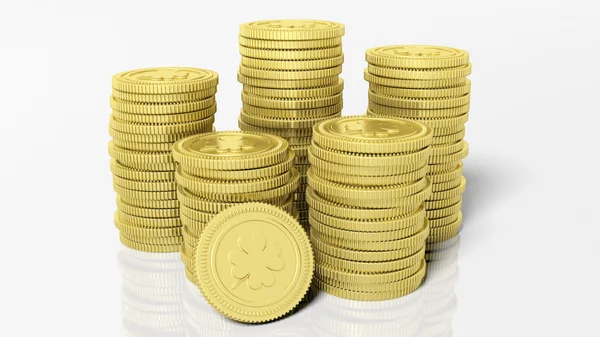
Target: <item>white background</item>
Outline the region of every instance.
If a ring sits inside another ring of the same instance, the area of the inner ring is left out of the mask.
[[[311,18],[337,21],[346,24],[344,43],[345,115],[364,114],[367,101],[367,84],[362,78],[365,49],[379,45],[420,43],[453,46],[468,50],[473,64],[471,113],[466,135],[471,150],[464,167],[468,183],[464,199],[464,220],[459,257],[460,277],[454,288],[458,300],[452,328],[456,336],[533,336],[590,335],[597,330],[599,291],[599,172],[600,12],[595,1],[559,0],[451,1],[174,1],[37,1],[19,0],[0,3],[0,55],[2,79],[0,83],[1,199],[0,266],[0,335],[122,336],[123,327],[121,307],[121,272],[116,259],[121,246],[111,220],[115,206],[107,149],[110,83],[111,75],[122,70],[160,65],[184,65],[215,69],[220,75],[217,129],[237,129],[241,87],[235,79],[239,60],[237,35],[240,22],[282,18]]]

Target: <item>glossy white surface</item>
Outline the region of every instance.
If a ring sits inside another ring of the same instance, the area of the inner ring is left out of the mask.
[[[428,284],[404,302],[348,304],[322,294],[299,314],[272,324],[257,326],[236,325],[215,314],[182,284],[177,282],[167,316],[151,314],[154,307],[147,307],[151,324],[165,323],[173,329],[172,335],[145,329],[143,336],[173,336],[189,330],[192,335],[225,335],[201,330],[229,331],[236,335],[315,335],[319,333],[343,334],[350,326],[363,332],[402,335],[511,336],[590,336],[597,330],[599,291],[600,224],[596,211],[600,202],[598,173],[600,137],[598,131],[600,16],[596,2],[555,0],[367,2],[306,0],[294,6],[284,1],[35,1],[4,1],[0,5],[0,60],[2,64],[0,140],[3,145],[0,163],[2,219],[0,237],[0,336],[127,336],[129,325],[124,277],[140,268],[119,266],[117,256],[124,257],[112,219],[115,203],[107,152],[110,76],[120,70],[157,65],[188,65],[216,69],[221,77],[218,96],[219,108],[216,125],[219,130],[237,129],[241,89],[235,77],[239,61],[237,35],[240,22],[280,17],[310,17],[335,20],[346,23],[344,77],[344,115],[363,114],[367,103],[367,84],[362,78],[366,48],[395,43],[420,43],[456,46],[470,51],[473,65],[471,114],[466,131],[471,153],[465,162],[464,222],[457,261],[460,271],[458,280],[439,285],[457,298],[431,296],[430,304],[423,302],[437,277],[431,272]],[[184,281],[176,266],[172,271],[174,279]],[[187,317],[206,324],[194,325]]]

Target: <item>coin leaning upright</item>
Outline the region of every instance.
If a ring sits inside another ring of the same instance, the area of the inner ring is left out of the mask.
[[[314,262],[312,250],[307,234],[298,222],[289,214],[274,206],[260,203],[246,203],[227,209],[212,219],[202,234],[195,251],[194,256],[200,289],[209,303],[219,311],[233,320],[250,323],[266,322],[279,318],[292,310],[302,299],[310,287],[314,270]]]

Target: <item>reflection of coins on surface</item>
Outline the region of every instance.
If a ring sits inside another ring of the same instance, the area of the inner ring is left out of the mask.
[[[288,40],[292,41],[303,40],[313,40],[337,38],[343,36],[345,32],[345,26],[339,23],[319,20],[265,20],[246,23],[240,26],[240,36],[254,39],[267,40]]]
[[[359,116],[352,116],[333,119],[319,124],[315,127],[313,137],[316,143],[323,147],[342,151],[372,153],[395,153],[420,150],[431,144],[432,130],[423,124],[404,119],[382,118],[370,118]]]
[[[173,157],[177,162],[185,165],[216,170],[234,170],[258,168],[267,166],[281,162],[287,157],[287,142],[280,138],[272,135],[244,132],[230,132],[217,132],[197,135],[183,139],[174,144]]]
[[[401,68],[420,68],[424,69],[433,68],[448,68],[460,66],[467,64],[469,60],[469,55],[466,51],[454,48],[438,46],[418,45],[396,45],[392,46],[388,46],[372,48],[366,51],[366,59],[368,63],[384,67]]]
[[[312,278],[314,262],[309,240],[301,226],[287,213],[274,206],[258,203],[248,203],[227,209],[213,219],[201,236],[195,259],[200,288],[211,305],[232,319],[245,322],[263,322],[275,319],[289,312],[299,303],[309,287]]]

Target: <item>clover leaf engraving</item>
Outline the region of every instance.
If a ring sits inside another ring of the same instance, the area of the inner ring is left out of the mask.
[[[266,237],[261,232],[255,232],[249,237],[239,236],[238,241],[239,249],[229,252],[229,261],[232,265],[231,270],[232,276],[238,280],[231,286],[233,290],[241,283],[245,281],[247,285],[250,289],[257,290],[263,286],[268,287],[275,285],[275,276],[273,272],[282,270],[284,267],[284,262],[281,256],[281,247],[275,243],[267,243]]]
[[[237,153],[241,152],[245,150],[249,150],[254,149],[255,142],[246,140],[243,136],[221,136],[214,142],[208,142],[203,146],[201,150],[209,150],[213,149],[220,153],[226,153],[228,152],[233,153]]]

